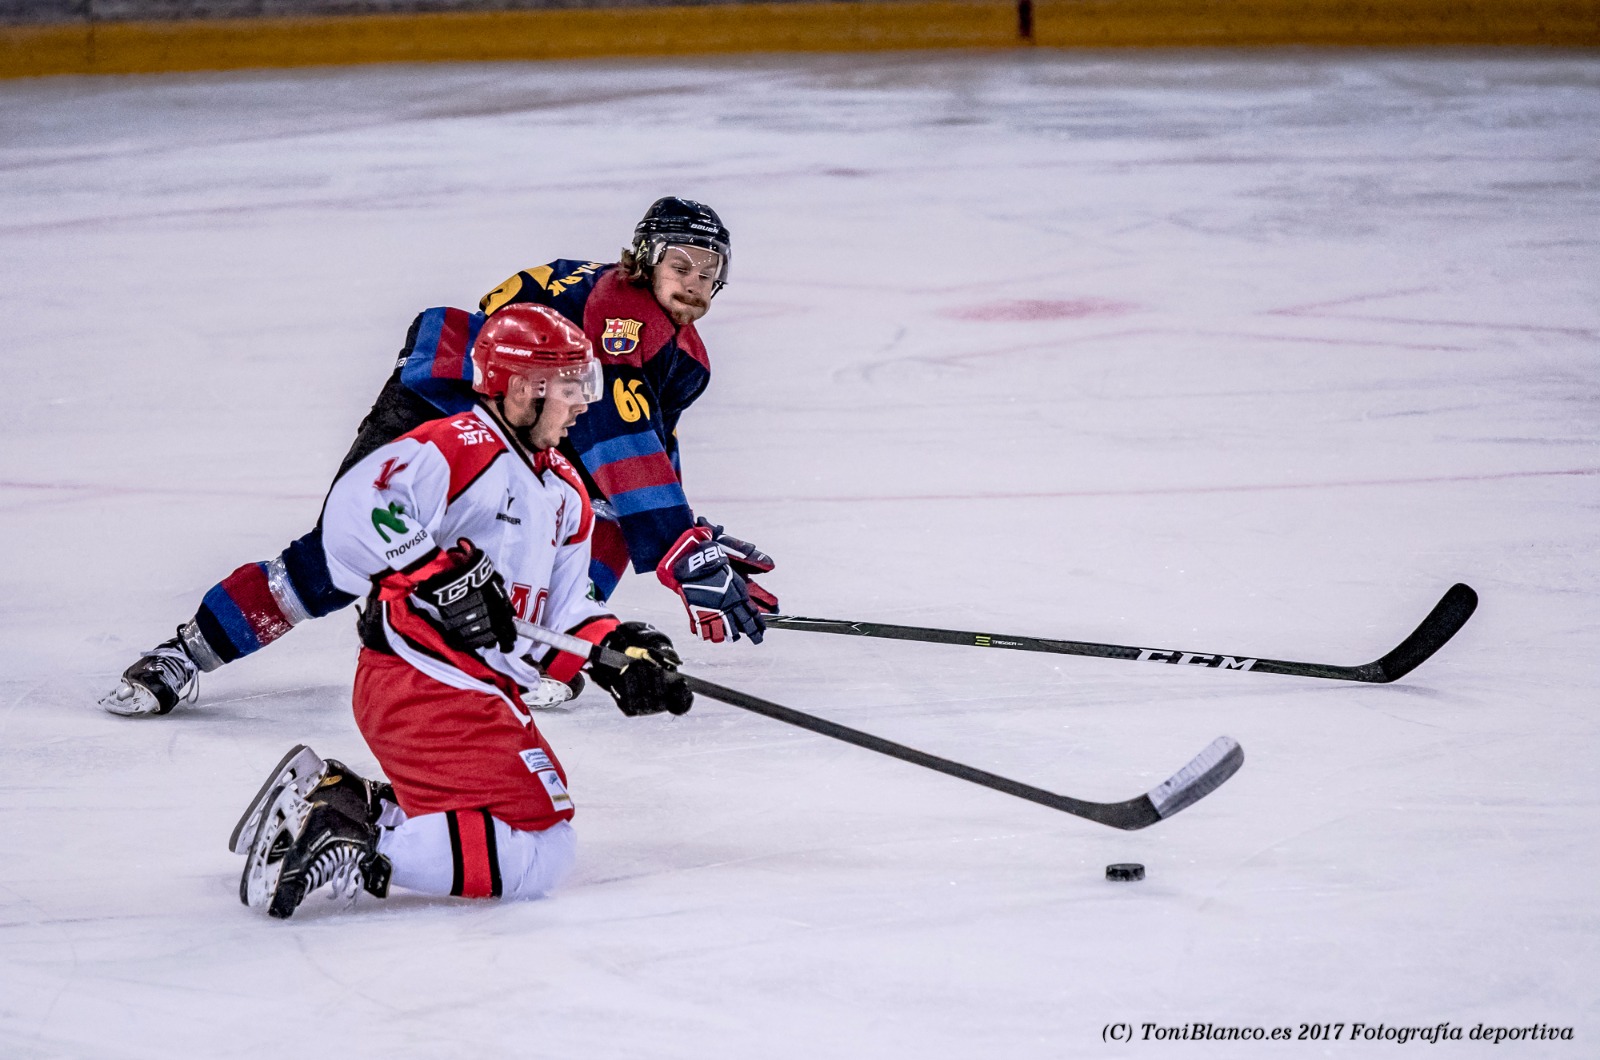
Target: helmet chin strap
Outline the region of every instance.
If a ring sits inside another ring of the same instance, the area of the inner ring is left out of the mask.
[[[528,456],[533,456],[541,451],[534,443],[531,433],[542,417],[546,400],[542,397],[535,400],[534,407],[535,415],[532,423],[524,427],[513,427],[504,408],[504,394],[495,396],[494,405],[495,416],[517,442]]]

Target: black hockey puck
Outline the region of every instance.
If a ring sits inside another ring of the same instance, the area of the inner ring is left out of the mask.
[[[1143,865],[1138,863],[1116,863],[1106,866],[1106,879],[1114,881],[1133,881],[1142,880],[1145,875],[1145,869]]]

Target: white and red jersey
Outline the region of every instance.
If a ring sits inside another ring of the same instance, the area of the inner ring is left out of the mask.
[[[589,597],[589,539],[594,517],[579,475],[557,451],[547,450],[530,459],[482,406],[420,426],[354,464],[333,486],[324,510],[323,541],[332,580],[341,590],[364,597],[375,587],[389,649],[423,674],[453,688],[499,694],[525,722],[529,718],[517,687],[535,687],[542,673],[532,660],[542,659],[550,676],[569,681],[584,661],[570,654],[555,655],[542,645],[521,636],[510,652],[453,650],[411,605],[410,590],[436,566],[440,552],[467,538],[487,555],[501,575],[518,616],[537,625],[597,640],[617,624],[604,607]]]

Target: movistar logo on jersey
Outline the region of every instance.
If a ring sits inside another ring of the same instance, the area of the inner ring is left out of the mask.
[[[639,343],[643,322],[631,319],[606,318],[601,338],[601,344],[603,351],[609,354],[620,356],[632,353]]]
[[[404,520],[405,512],[404,507],[398,502],[392,502],[385,508],[374,508],[371,515],[373,525],[386,544],[392,541],[386,529],[391,530],[398,534],[404,534],[408,529]]]

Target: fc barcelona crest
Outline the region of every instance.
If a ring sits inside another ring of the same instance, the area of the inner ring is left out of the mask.
[[[643,325],[641,321],[630,319],[607,318],[601,339],[601,346],[605,353],[618,356],[629,354],[637,347]]]

